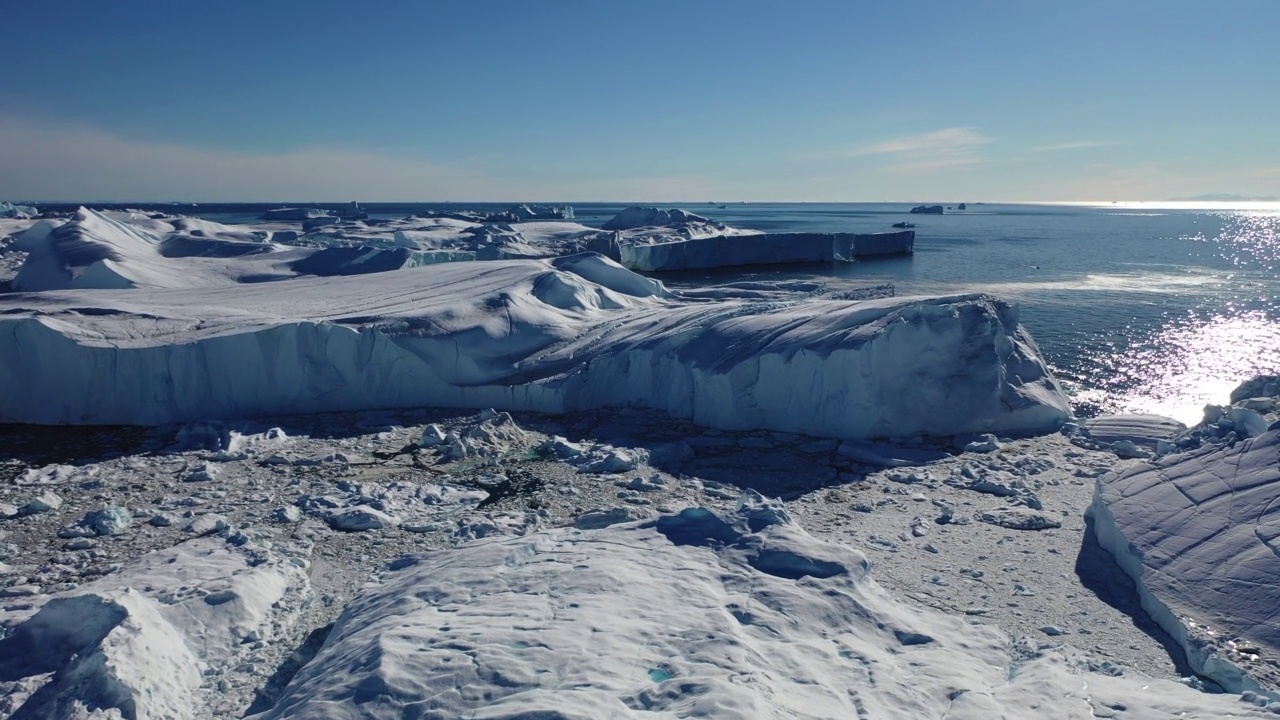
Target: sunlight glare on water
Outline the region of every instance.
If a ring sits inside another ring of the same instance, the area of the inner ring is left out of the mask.
[[[1205,404],[1225,404],[1231,391],[1245,378],[1266,374],[1280,374],[1280,326],[1259,312],[1233,317],[1219,317],[1204,321],[1191,320],[1172,323],[1161,331],[1146,346],[1128,348],[1125,352],[1107,352],[1095,359],[1108,373],[1121,411],[1162,414],[1192,426],[1200,421]]]
[[[1239,267],[1270,271],[1274,271],[1280,259],[1280,212],[1264,212],[1257,211],[1244,213],[1226,213],[1217,215],[1223,220],[1222,230],[1215,236],[1207,237],[1202,234],[1192,236],[1197,240],[1214,244],[1220,257]]]

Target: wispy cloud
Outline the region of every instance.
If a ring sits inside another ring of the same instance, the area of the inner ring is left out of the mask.
[[[808,161],[823,161],[857,159],[875,160],[884,170],[903,173],[932,171],[960,166],[977,164],[986,161],[981,152],[982,147],[992,142],[991,138],[972,127],[953,127],[925,133],[900,136],[864,145],[834,149],[803,156],[797,159]]]
[[[981,146],[990,143],[991,139],[971,127],[955,127],[927,133],[904,136],[860,147],[845,154],[849,157],[898,154],[903,155],[929,155],[946,154],[950,155],[971,153]]]
[[[1119,145],[1120,143],[1112,141],[1077,141],[1029,148],[1030,152],[1049,152],[1104,147]]]

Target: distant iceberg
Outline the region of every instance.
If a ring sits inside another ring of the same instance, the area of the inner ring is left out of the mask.
[[[626,267],[641,271],[672,271],[761,264],[808,263],[851,261],[858,257],[913,253],[915,231],[907,231],[864,234],[844,233],[769,233],[722,235],[710,237],[646,243],[624,242],[619,244],[620,261]]]
[[[0,201],[0,218],[27,218],[34,217],[39,214],[39,210],[31,206],[16,205],[6,201]]]
[[[269,210],[260,215],[260,219],[266,221],[307,221],[312,219],[334,217],[329,211],[317,208],[297,207],[288,207]]]
[[[653,207],[632,206],[621,211],[601,227],[606,230],[626,230],[644,227],[655,227],[688,224],[714,224],[709,219],[680,209],[663,210]]]
[[[648,272],[658,272],[752,265],[851,261],[858,257],[913,253],[915,235],[913,231],[863,234],[849,233],[768,233],[731,227],[679,209],[669,210],[638,206],[624,209],[601,227],[614,233],[607,243],[600,242],[593,248],[608,253],[629,269]]]

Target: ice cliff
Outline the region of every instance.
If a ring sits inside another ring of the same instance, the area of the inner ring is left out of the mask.
[[[185,420],[425,405],[565,412],[610,406],[650,407],[714,428],[758,428],[844,438],[950,435],[970,432],[1035,433],[1055,430],[1068,416],[1067,401],[1011,305],[982,294],[857,301],[803,299],[791,301],[681,296],[596,254],[584,254],[548,260],[453,263],[355,277],[301,278],[273,283],[171,290],[73,291],[0,295],[0,422],[96,424],[157,424]]]

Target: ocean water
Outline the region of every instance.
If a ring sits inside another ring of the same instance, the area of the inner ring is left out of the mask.
[[[1141,204],[1092,206],[969,204],[967,209],[940,215],[903,215],[903,205],[845,204],[750,204],[688,208],[729,224],[768,230],[879,231],[905,219],[916,224],[915,255],[826,267],[782,268],[732,273],[737,276],[823,279],[834,286],[892,282],[898,295],[986,291],[1018,302],[1022,318],[1082,414],[1122,411],[1156,412],[1194,424],[1206,403],[1222,403],[1239,382],[1260,373],[1280,372],[1280,204],[1261,203],[1253,207],[1195,208]],[[671,284],[714,282],[731,273],[686,274],[670,280]]]
[[[987,292],[1018,302],[1023,322],[1070,393],[1080,414],[1122,411],[1157,412],[1194,424],[1206,403],[1221,403],[1238,382],[1260,373],[1280,372],[1280,203],[1232,204],[1135,204],[1075,205],[977,204],[942,215],[908,215],[909,204],[682,203],[677,206],[735,226],[774,231],[884,231],[900,220],[916,223],[915,255],[828,266],[778,266],[661,276],[675,287],[747,279],[820,279],[835,288],[892,282],[898,295]],[[155,207],[224,222],[248,222],[272,205]],[[504,209],[512,204],[364,204],[373,217],[395,218],[428,208]],[[626,205],[573,203],[578,221],[597,227]]]

